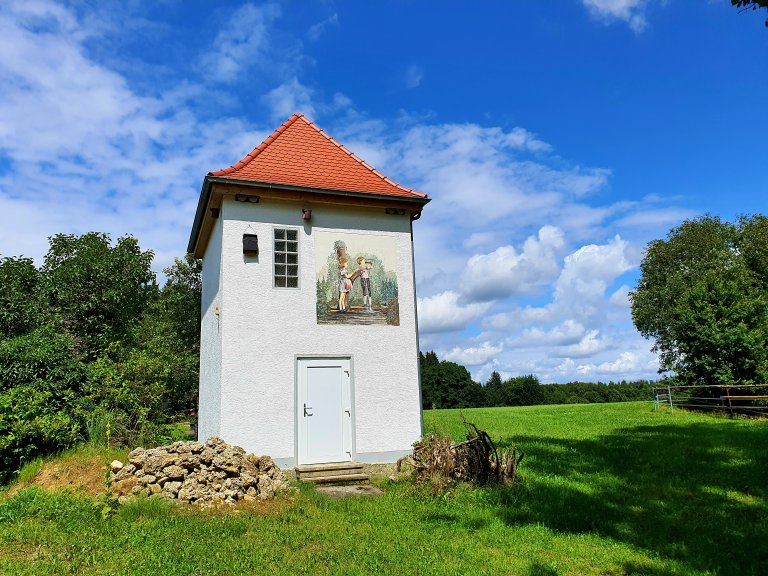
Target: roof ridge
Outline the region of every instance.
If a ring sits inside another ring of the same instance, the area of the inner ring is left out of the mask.
[[[260,144],[237,163],[226,168],[215,171],[208,172],[208,176],[222,176],[236,171],[242,168],[248,164],[262,152],[284,132],[297,120],[304,117],[303,114],[296,112],[275,130]]]

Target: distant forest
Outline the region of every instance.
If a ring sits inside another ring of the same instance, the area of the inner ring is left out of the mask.
[[[564,384],[542,384],[535,375],[524,375],[503,380],[498,372],[493,372],[485,384],[475,382],[465,367],[449,361],[440,361],[436,353],[432,351],[420,354],[420,362],[423,409],[435,409],[559,404],[596,403],[652,400],[652,389],[656,382],[645,380],[602,383],[572,382]]]

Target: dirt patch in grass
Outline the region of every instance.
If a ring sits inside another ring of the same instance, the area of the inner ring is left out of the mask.
[[[21,490],[31,486],[36,486],[47,491],[62,489],[84,493],[90,496],[96,496],[105,491],[105,478],[106,464],[102,456],[87,456],[79,455],[44,463],[38,473],[29,480],[17,483],[10,487],[7,493],[8,496],[13,496]]]
[[[317,492],[321,493],[333,498],[345,498],[355,496],[378,496],[384,494],[384,491],[375,486],[356,484],[350,485],[342,485],[320,486],[316,488]]]

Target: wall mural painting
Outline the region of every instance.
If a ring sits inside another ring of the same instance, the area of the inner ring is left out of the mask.
[[[317,324],[390,325],[399,326],[398,288],[396,272],[396,239],[391,236],[315,231],[315,246],[317,282]]]

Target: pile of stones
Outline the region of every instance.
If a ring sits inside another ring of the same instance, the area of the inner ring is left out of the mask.
[[[111,463],[110,483],[112,492],[122,502],[136,494],[155,495],[190,503],[202,504],[233,503],[240,501],[265,500],[288,488],[288,483],[283,473],[269,456],[256,456],[246,453],[241,447],[229,445],[219,438],[213,437],[203,443],[191,441],[179,442],[151,449],[137,448],[130,452],[126,465],[116,460]]]

